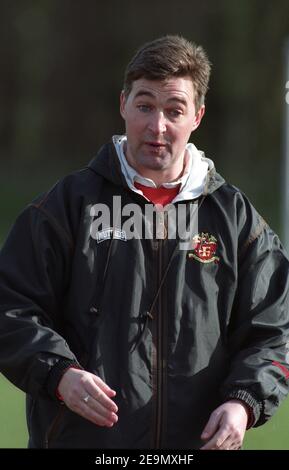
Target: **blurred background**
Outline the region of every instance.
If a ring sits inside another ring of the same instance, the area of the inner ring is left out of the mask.
[[[192,136],[192,141],[214,160],[218,171],[229,181],[242,189],[274,230],[281,235],[282,154],[285,105],[284,44],[289,35],[289,0],[202,0],[148,0],[144,1],[56,0],[20,1],[1,0],[0,5],[0,247],[3,242],[16,216],[31,199],[48,188],[64,175],[85,165],[103,143],[109,140],[112,134],[122,133],[124,128],[119,112],[119,99],[125,66],[138,47],[145,42],[166,34],[180,34],[191,40],[204,46],[213,65],[211,82],[206,102],[207,112],[201,126]],[[0,376],[0,447],[27,447],[27,437],[24,414],[24,395]],[[289,449],[289,404],[288,399],[269,423],[258,429],[247,432],[245,449]]]

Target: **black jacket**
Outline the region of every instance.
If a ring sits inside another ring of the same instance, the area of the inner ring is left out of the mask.
[[[274,412],[288,391],[287,375],[279,366],[287,367],[289,311],[289,263],[277,237],[239,190],[229,185],[213,170],[209,171],[206,191],[198,200],[182,202],[188,215],[192,207],[198,207],[198,231],[192,235],[188,250],[180,249],[178,239],[127,239],[112,220],[107,237],[100,242],[92,232],[94,218],[91,207],[101,202],[112,208],[113,196],[120,196],[122,204],[135,203],[144,213],[147,200],[128,189],[112,144],[105,145],[88,167],[65,178],[27,207],[18,218],[7,239],[0,254],[0,370],[14,384],[27,393],[27,418],[31,447],[154,448],[198,448],[201,444],[200,435],[212,411],[230,397],[240,398],[252,407],[256,426],[265,422]],[[117,392],[116,400],[119,410],[119,422],[111,428],[98,427],[78,416],[57,401],[55,391],[63,370],[71,363],[76,363],[99,376]]]

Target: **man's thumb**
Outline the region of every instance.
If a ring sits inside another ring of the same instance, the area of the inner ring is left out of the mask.
[[[201,437],[202,440],[206,440],[212,437],[212,435],[214,435],[217,430],[218,424],[218,420],[215,416],[211,415],[210,418],[202,432]]]

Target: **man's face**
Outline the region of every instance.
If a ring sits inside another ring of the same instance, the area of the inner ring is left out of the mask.
[[[141,174],[148,177],[157,172],[163,172],[171,180],[176,178],[182,173],[185,148],[192,131],[198,127],[204,113],[204,105],[196,112],[194,103],[195,97],[193,83],[189,77],[169,78],[165,81],[153,81],[142,78],[135,81],[127,98],[122,91],[120,105],[121,116],[125,119],[127,140],[126,156],[130,164]]]

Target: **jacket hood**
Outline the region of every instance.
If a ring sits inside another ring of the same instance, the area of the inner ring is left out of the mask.
[[[125,177],[122,172],[120,162],[113,143],[112,141],[100,147],[101,148],[94,158],[89,163],[87,167],[109,181],[119,186],[128,187]],[[212,193],[222,186],[225,182],[224,178],[216,172],[214,164],[211,160],[206,158],[208,165],[207,179],[204,190],[203,195],[207,195]]]

